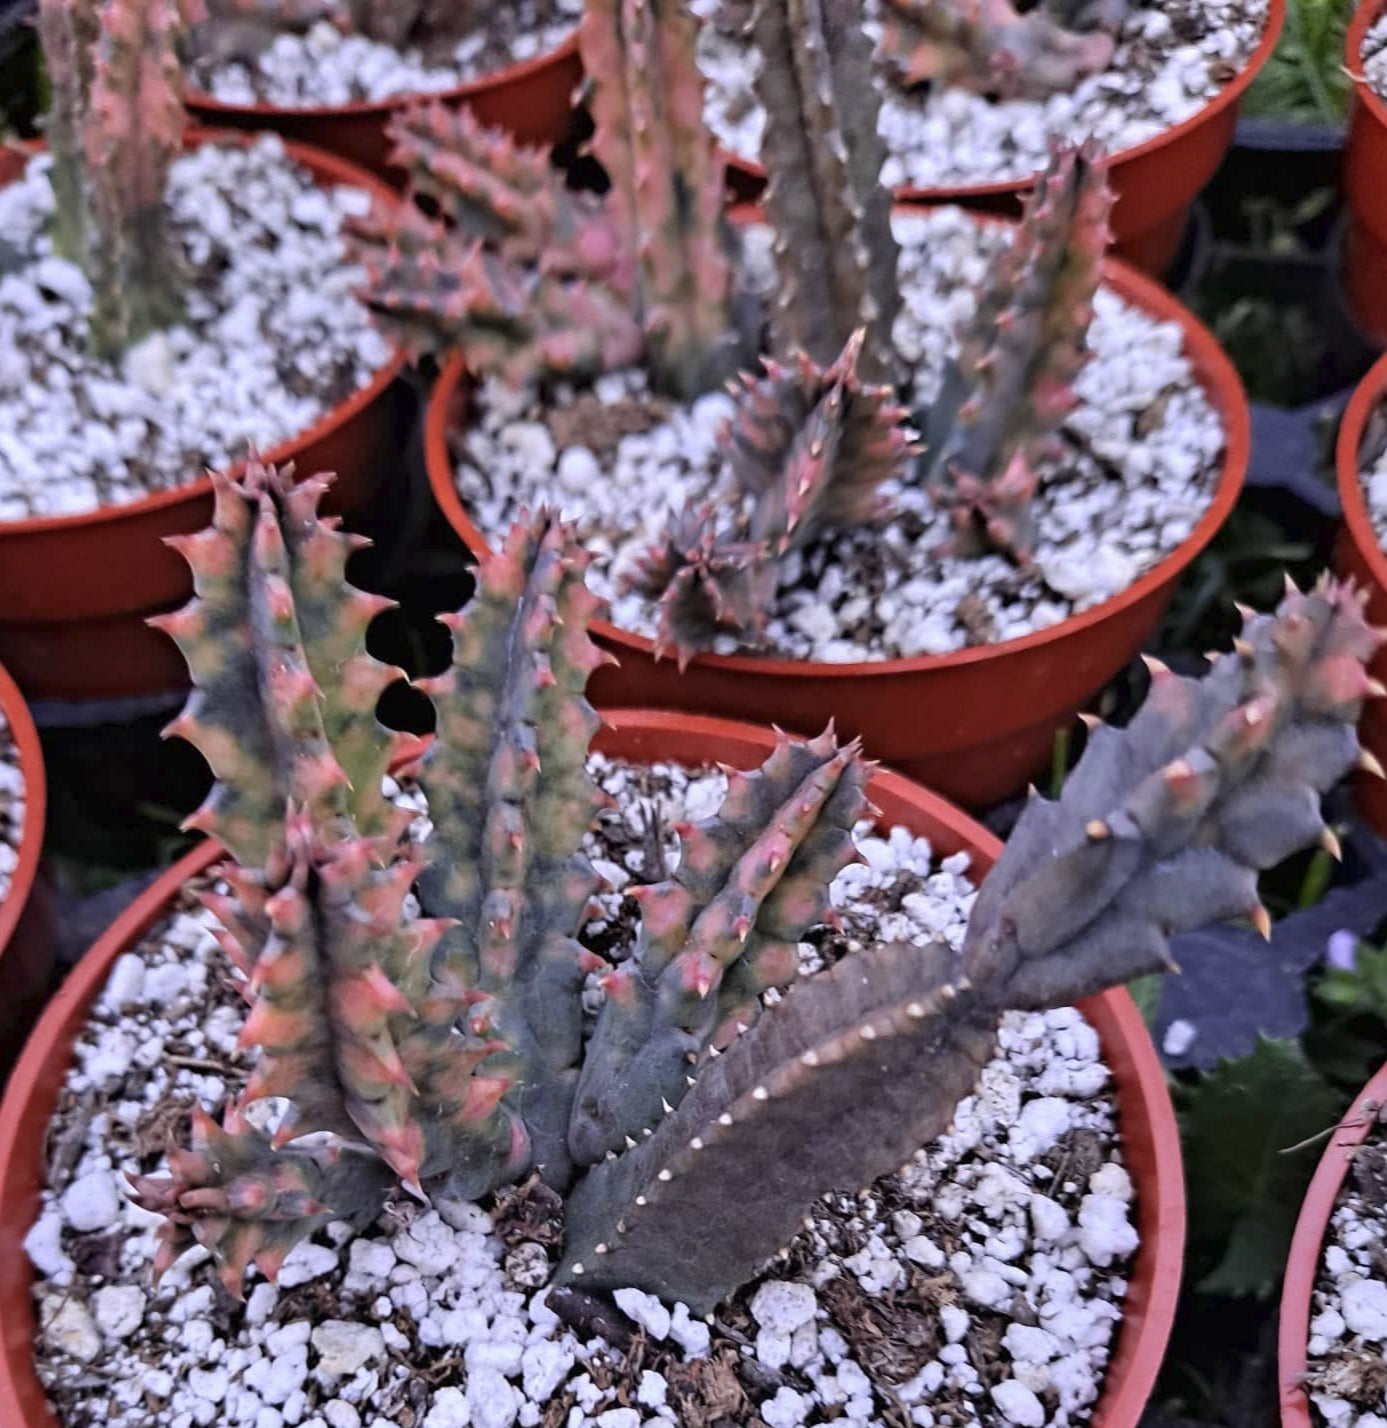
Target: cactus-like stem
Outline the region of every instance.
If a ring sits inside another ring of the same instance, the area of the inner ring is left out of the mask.
[[[1031,557],[1035,536],[1032,501],[1039,483],[1035,465],[1053,448],[1061,422],[1076,400],[1072,383],[1089,359],[1086,337],[1109,233],[1107,221],[1112,201],[1105,163],[1088,147],[1058,151],[1027,203],[1022,222],[980,294],[976,314],[962,337],[960,353],[946,371],[941,393],[919,423],[925,434],[925,480],[935,500],[949,511],[955,532],[953,549],[966,554],[997,548],[1022,564]]]
[[[1220,918],[1247,915],[1260,927],[1267,918],[1258,901],[1256,874],[1325,834],[1317,797],[1356,764],[1359,748],[1354,728],[1363,702],[1376,691],[1363,666],[1383,637],[1364,622],[1361,596],[1327,580],[1309,594],[1289,591],[1275,616],[1250,615],[1235,647],[1202,679],[1182,678],[1153,663],[1151,689],[1141,710],[1123,732],[1099,726],[1056,802],[1032,798],[974,905],[964,950],[964,970],[974,982],[1002,985],[996,999],[1016,1008],[1061,1004],[1170,965],[1169,936]]]
[[[768,360],[764,376],[743,375],[738,408],[729,433],[734,474],[752,504],[749,516],[729,531],[721,530],[712,507],[686,510],[673,518],[664,544],[646,553],[631,586],[661,599],[660,654],[672,646],[683,664],[724,630],[754,642],[763,628],[776,589],[776,561],[833,527],[858,525],[882,515],[881,483],[902,474],[911,446],[902,423],[906,413],[896,405],[889,388],[863,385],[857,365],[866,333],[859,329],[826,371],[801,351],[786,366]]]
[[[681,1102],[690,1068],[757,1020],[763,991],[788,984],[797,974],[797,943],[827,912],[829,883],[855,857],[851,830],[868,805],[863,789],[870,767],[860,761],[856,743],[839,748],[830,730],[808,744],[781,736],[773,754],[755,774],[733,773],[719,814],[701,824],[683,826],[680,865],[672,880],[634,890],[642,911],[641,937],[632,958],[605,978],[607,1001],[584,1061],[569,1138],[579,1164],[595,1162],[657,1122],[665,1108]]]
[[[221,1128],[198,1106],[193,1112],[191,1150],[169,1147],[170,1176],[130,1176],[132,1199],[146,1211],[165,1215],[153,1268],[156,1283],[182,1252],[200,1244],[218,1259],[223,1286],[234,1298],[241,1298],[244,1273],[253,1262],[271,1282],[276,1279],[290,1248],[333,1220],[347,1220],[363,1230],[380,1210],[393,1181],[388,1169],[373,1157],[331,1147],[275,1149],[265,1135],[253,1129],[235,1109],[229,1110]]]
[[[588,379],[639,361],[644,345],[642,330],[627,301],[603,282],[509,262],[478,241],[471,242],[405,206],[398,217],[383,223],[357,225],[357,236],[364,249],[370,281],[360,294],[385,332],[415,356],[455,348],[461,350],[473,371],[496,376],[514,386],[555,378]]]
[[[645,336],[647,363],[658,389],[686,399],[721,381],[735,355],[728,339],[732,276],[723,217],[724,173],[703,120],[704,81],[696,59],[697,20],[685,0],[589,0],[581,23],[580,44],[585,70],[592,82],[593,151],[613,185],[607,199],[616,229],[637,263],[637,311]]]
[[[523,1079],[514,1099],[535,1136],[534,1158],[547,1176],[560,1184],[569,1172],[562,1134],[576,1082],[582,1031],[581,985],[587,972],[600,963],[574,940],[598,880],[580,847],[600,799],[586,769],[587,748],[600,720],[583,694],[590,673],[608,660],[587,637],[588,621],[601,604],[582,583],[585,559],[574,550],[568,529],[543,510],[531,522],[516,524],[501,550],[480,565],[477,592],[465,613],[448,620],[455,642],[451,670],[421,684],[438,708],[438,737],[419,772],[434,824],[418,889],[425,911],[457,921],[443,946],[445,978],[486,993],[494,1034],[513,1049]]]
[[[130,343],[177,320],[182,311],[181,258],[170,243],[164,200],[169,171],[181,147],[186,121],[182,100],[182,71],[177,52],[183,17],[173,0],[108,0],[101,14],[101,34],[92,73],[89,110],[82,134],[94,232],[91,247],[95,294],[92,327],[95,349],[104,357],[116,358]]]
[[[50,104],[43,124],[53,164],[50,172],[55,204],[51,233],[54,250],[59,256],[86,268],[88,261],[88,225],[83,134],[90,98],[94,53],[99,31],[97,7],[93,0],[42,0],[38,13],[38,28],[50,86]]]
[[[862,29],[859,0],[755,0],[751,32],[761,61],[755,88],[767,115],[763,151],[769,178],[764,202],[774,230],[778,283],[772,330],[780,353],[801,348],[823,367],[833,363],[860,327],[868,331],[862,366],[869,381],[890,380],[895,371],[891,329],[900,305],[896,273],[899,252],[890,227],[890,195],[880,179],[886,148],[878,132],[880,102],[871,73],[871,44]]]
[[[673,650],[682,671],[696,652],[712,647],[719,633],[733,634],[743,644],[759,641],[778,583],[776,563],[766,546],[723,529],[717,508],[707,503],[671,515],[663,543],[645,552],[627,582],[630,588],[660,599],[660,622],[656,640],[657,658]]]
[[[900,67],[905,84],[936,82],[1006,99],[1019,98],[1038,100],[1072,89],[1081,79],[1108,67],[1126,11],[1125,0],[1068,8],[1095,12],[1087,17],[1103,27],[1084,31],[1070,29],[1043,4],[1020,14],[1009,0],[888,0],[884,50]]]
[[[569,1196],[561,1280],[591,1290],[635,1285],[706,1314],[791,1239],[817,1197],[834,1188],[858,1189],[897,1167],[942,1131],[992,1053],[996,1015],[957,988],[956,958],[943,946],[885,945],[844,959],[827,972],[799,983],[724,1055],[704,1067],[677,1110],[637,1149],[593,1167]]]
[[[477,239],[508,262],[538,266],[547,275],[604,281],[630,298],[634,291],[633,265],[624,251],[607,208],[591,195],[570,191],[546,151],[517,144],[505,131],[483,126],[469,110],[436,103],[405,108],[390,124],[391,162],[407,171],[412,195],[426,200],[461,234]]]
[[[1055,1007],[1169,965],[1170,934],[1240,913],[1262,920],[1254,874],[1323,835],[1319,798],[1358,758],[1355,724],[1366,696],[1379,693],[1363,667],[1384,637],[1364,624],[1361,596],[1328,582],[1308,596],[1291,590],[1275,617],[1252,616],[1237,647],[1204,680],[1182,679],[1157,667],[1149,700],[1125,732],[1099,729],[1056,803],[1033,798],[976,901],[961,956],[942,946],[881,945],[795,987],[721,1058],[703,1068],[694,1087],[645,1143],[590,1170],[569,1198],[562,1280],[593,1289],[635,1285],[707,1312],[787,1241],[818,1194],[862,1187],[941,1133],[991,1055],[1003,1009]]]
[[[351,835],[382,836],[398,830],[401,817],[382,796],[380,784],[396,742],[374,718],[376,699],[401,672],[376,661],[364,651],[366,628],[388,601],[353,590],[344,583],[345,560],[360,543],[316,516],[328,479],[320,476],[292,486],[290,473],[252,461],[239,482],[214,474],[215,507],[213,525],[199,535],[170,538],[192,567],[196,597],[184,609],[151,622],[175,639],[189,664],[195,690],[187,706],[166,732],[186,738],[203,753],[219,782],[189,824],[218,837],[244,867],[268,870],[272,884],[284,875],[284,822],[291,806],[305,810],[330,840]]]

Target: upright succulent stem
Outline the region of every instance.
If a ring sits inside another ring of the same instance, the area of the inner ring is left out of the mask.
[[[1032,501],[1038,486],[1037,463],[1054,448],[1061,421],[1076,401],[1072,383],[1089,359],[1086,338],[1109,234],[1107,221],[1112,202],[1105,161],[1088,145],[1078,149],[1058,150],[1027,202],[1021,225],[996,262],[993,273],[980,292],[976,314],[962,335],[959,354],[947,368],[939,397],[918,422],[925,434],[924,477],[935,499],[951,513],[956,551],[966,554],[997,548],[1022,564],[1031,558],[1035,535]]]
[[[608,201],[616,225],[637,265],[637,307],[645,337],[648,363],[658,389],[683,398],[694,397],[727,376],[729,311],[732,278],[723,219],[724,173],[703,120],[704,81],[696,59],[697,20],[684,0],[589,0],[579,29],[583,63],[592,82],[593,152],[612,180]]]
[[[43,126],[53,164],[50,171],[55,203],[51,236],[56,254],[85,268],[88,260],[88,202],[83,135],[90,99],[93,58],[99,32],[96,0],[41,0],[38,13],[38,29],[50,86],[50,102]]]
[[[895,373],[891,328],[900,305],[896,276],[898,249],[891,230],[891,198],[880,177],[887,149],[879,134],[880,101],[871,72],[871,43],[862,29],[859,0],[755,0],[751,32],[761,61],[755,88],[767,115],[763,153],[769,177],[764,201],[774,230],[778,283],[773,329],[781,355],[800,348],[822,367],[833,363],[859,328],[867,329],[862,365],[867,381],[889,380]]]

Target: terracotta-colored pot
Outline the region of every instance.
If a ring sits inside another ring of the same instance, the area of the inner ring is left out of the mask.
[[[212,482],[203,475],[181,486],[123,505],[73,515],[0,522],[0,657],[30,699],[80,700],[153,694],[187,687],[186,666],[171,640],[144,624],[149,615],[177,607],[192,594],[187,563],[162,543],[165,536],[195,532],[209,523],[212,509]],[[335,471],[339,476],[324,505],[338,514],[363,506],[390,465],[394,411],[387,393],[406,363],[399,350],[371,381],[301,434],[263,454],[268,461],[295,463],[301,472]],[[334,156],[291,144],[287,153],[325,185],[348,185],[369,190],[381,203],[398,203],[396,195],[376,178]],[[0,149],[0,185],[13,180],[33,150]],[[198,133],[189,136],[189,146],[210,142],[249,144],[254,135]]]
[[[1270,0],[1264,36],[1237,75],[1195,114],[1152,138],[1111,156],[1110,181],[1116,197],[1111,219],[1114,253],[1140,270],[1156,277],[1164,276],[1175,261],[1193,200],[1213,175],[1232,144],[1239,100],[1275,47],[1285,18],[1285,0]],[[1035,176],[1022,179],[926,188],[906,187],[896,190],[896,200],[908,203],[954,203],[981,210],[1017,215]],[[738,155],[725,154],[732,190],[743,200],[757,197],[765,182],[763,166]]]
[[[1192,363],[1225,427],[1227,441],[1221,474],[1209,508],[1185,542],[1120,595],[1058,624],[1024,637],[947,654],[843,664],[743,655],[697,655],[682,675],[673,659],[655,660],[652,641],[600,620],[593,624],[596,640],[619,655],[620,666],[598,670],[589,689],[598,706],[678,708],[816,733],[834,718],[841,733],[862,736],[869,753],[965,806],[983,807],[1018,791],[1052,756],[1054,736],[1140,650],[1167,606],[1181,572],[1217,532],[1231,510],[1242,486],[1250,451],[1250,416],[1239,377],[1211,333],[1164,288],[1125,265],[1109,260],[1104,264],[1104,284],[1158,320],[1179,322]],[[447,439],[469,395],[465,364],[459,356],[446,367],[431,398],[425,429],[426,466],[436,500],[462,541],[477,555],[489,549],[486,539],[470,519],[456,490]]]
[[[565,137],[573,112],[573,95],[581,80],[582,70],[576,33],[554,50],[483,77],[428,96],[406,95],[379,102],[363,101],[341,106],[284,107],[265,103],[237,104],[223,102],[197,90],[186,96],[187,108],[205,123],[219,127],[276,131],[286,138],[333,153],[399,186],[404,173],[387,162],[391,147],[385,132],[393,116],[421,97],[471,109],[484,124],[506,130],[523,143],[549,147]]]
[[[45,823],[46,785],[43,756],[35,726],[20,691],[4,668],[0,666],[0,712],[15,744],[24,785],[25,810],[17,848],[17,860],[8,889],[0,901],[0,1079],[10,1067],[49,991],[53,966],[53,903],[50,889],[38,877]]]
[[[1387,396],[1387,356],[1382,357],[1362,379],[1341,419],[1336,446],[1336,477],[1344,519],[1335,548],[1334,562],[1337,572],[1356,581],[1368,591],[1367,617],[1374,626],[1387,625],[1387,561],[1372,525],[1359,476],[1359,453],[1368,421]],[[1361,814],[1378,832],[1387,835],[1387,781],[1366,773],[1355,774],[1355,796]],[[1368,700],[1358,725],[1362,746],[1387,764],[1387,700]],[[1375,678],[1387,680],[1387,646],[1376,653],[1368,668]]]
[[[1278,1378],[1281,1428],[1313,1428],[1309,1400],[1301,1385],[1307,1368],[1307,1350],[1312,1299],[1326,1231],[1352,1160],[1352,1151],[1365,1141],[1387,1097],[1387,1065],[1383,1066],[1363,1089],[1331,1137],[1308,1188],[1293,1235],[1280,1302],[1278,1345]]]
[[[1347,31],[1345,43],[1345,66],[1354,83],[1354,94],[1343,161],[1343,190],[1351,213],[1344,248],[1344,283],[1351,310],[1361,326],[1380,341],[1387,342],[1387,106],[1364,78],[1361,54],[1365,35],[1387,9],[1387,0],[1361,0]]]
[[[71,1048],[115,961],[157,921],[188,878],[204,870],[221,852],[215,844],[205,844],[172,867],[123,914],[83,959],[38,1022],[0,1105],[0,1277],[0,1423],[7,1428],[58,1428],[33,1370],[32,1272],[21,1243],[37,1212],[44,1171],[43,1148],[48,1124],[71,1059]],[[1126,991],[1110,991],[1080,1004],[1096,1031],[1116,1085],[1124,1160],[1136,1186],[1139,1245],[1102,1397],[1092,1420],[1094,1428],[1135,1428],[1154,1382],[1173,1321],[1181,1274],[1185,1229],[1185,1202],[1178,1132],[1162,1069],[1142,1019]],[[697,766],[713,759],[748,768],[763,760],[774,746],[770,732],[751,726],[663,712],[613,710],[594,744],[601,753],[638,760],[673,760]],[[880,773],[868,787],[886,825],[900,824],[929,839],[938,854],[969,850],[979,873],[988,869],[1001,847],[993,836],[954,807],[896,774]]]

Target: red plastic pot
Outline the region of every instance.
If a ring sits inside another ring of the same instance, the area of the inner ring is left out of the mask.
[[[1343,190],[1351,213],[1344,247],[1344,283],[1351,310],[1361,326],[1380,341],[1387,342],[1387,106],[1365,80],[1361,55],[1365,36],[1387,8],[1387,0],[1362,0],[1348,28],[1345,43],[1345,66],[1354,83],[1354,95],[1343,159]]]
[[[1336,444],[1336,477],[1344,519],[1336,545],[1334,561],[1337,572],[1351,578],[1368,591],[1367,617],[1374,626],[1387,625],[1387,558],[1379,543],[1370,518],[1359,477],[1359,454],[1367,422],[1387,396],[1387,355],[1374,364],[1357,387],[1341,421]],[[1355,775],[1355,799],[1364,818],[1380,833],[1387,835],[1387,781],[1367,773]],[[1387,701],[1372,700],[1365,704],[1359,727],[1361,745],[1387,764]],[[1376,653],[1369,667],[1375,678],[1387,680],[1387,646]]]
[[[380,102],[364,101],[336,107],[285,107],[262,103],[235,104],[219,101],[197,90],[186,95],[187,108],[203,122],[217,127],[276,131],[288,139],[326,150],[398,185],[404,174],[387,163],[390,145],[385,132],[392,117],[422,96],[407,95]],[[484,124],[506,130],[522,142],[549,148],[565,136],[573,111],[573,95],[581,80],[582,70],[576,33],[553,51],[427,97],[455,107],[469,107]]]
[[[125,505],[73,515],[0,522],[0,657],[30,699],[82,700],[152,694],[187,688],[186,664],[171,640],[144,624],[149,615],[177,607],[192,594],[187,563],[162,543],[166,536],[197,531],[211,521],[212,482],[205,475],[185,485]],[[392,457],[393,407],[387,393],[406,363],[398,351],[373,379],[305,432],[264,454],[267,460],[295,463],[301,472],[335,471],[339,476],[324,505],[338,514],[365,505]],[[399,202],[393,192],[374,177],[332,155],[290,144],[287,152],[324,184],[362,187],[386,204]],[[12,181],[32,150],[0,149],[0,184]],[[208,142],[251,143],[252,135],[190,135],[190,146]]]
[[[7,1071],[49,991],[53,967],[53,903],[50,888],[38,877],[46,810],[46,784],[43,756],[35,726],[20,691],[4,668],[0,666],[0,711],[17,749],[24,786],[25,810],[17,850],[17,862],[8,889],[0,903],[0,1078]]]
[[[1293,1235],[1280,1304],[1278,1344],[1278,1378],[1281,1428],[1313,1428],[1309,1400],[1301,1385],[1306,1372],[1310,1312],[1325,1233],[1352,1160],[1352,1151],[1364,1142],[1387,1097],[1387,1064],[1365,1086],[1332,1136],[1308,1188]]]
[[[1269,0],[1267,26],[1259,43],[1239,73],[1197,113],[1150,139],[1111,156],[1110,181],[1116,196],[1111,221],[1115,254],[1155,278],[1163,276],[1175,262],[1192,202],[1213,175],[1232,144],[1239,100],[1275,47],[1285,18],[1285,0]],[[928,188],[903,187],[895,192],[899,202],[954,204],[1016,216],[1035,178]],[[726,153],[732,187],[741,199],[756,198],[765,182],[765,170],[760,164]]]
[[[1217,532],[1238,498],[1250,453],[1250,416],[1240,380],[1212,334],[1167,291],[1122,263],[1107,261],[1103,281],[1120,296],[1161,320],[1180,322],[1193,364],[1228,435],[1223,467],[1210,507],[1185,542],[1120,595],[1048,629],[1017,639],[948,654],[848,664],[831,664],[747,655],[698,655],[681,675],[673,659],[655,660],[652,641],[603,621],[593,622],[596,639],[619,656],[620,666],[598,670],[589,689],[598,706],[677,708],[815,733],[832,718],[846,735],[860,735],[871,754],[964,806],[985,807],[1016,792],[1051,759],[1054,737],[1142,647],[1167,606],[1181,572]],[[447,439],[469,395],[465,363],[459,356],[446,367],[431,398],[425,429],[426,466],[435,498],[459,537],[477,555],[488,550],[486,538],[471,521],[456,490]]]
[[[205,844],[172,867],[131,906],[85,956],[38,1022],[12,1077],[0,1108],[0,1404],[0,1423],[7,1428],[59,1428],[33,1370],[32,1273],[21,1243],[37,1212],[44,1171],[43,1146],[56,1099],[71,1060],[71,1047],[115,961],[161,917],[186,881],[221,856],[216,844]],[[1185,1208],[1179,1137],[1162,1069],[1142,1019],[1126,991],[1110,991],[1080,1004],[1098,1034],[1116,1085],[1124,1159],[1136,1187],[1140,1242],[1103,1393],[1092,1420],[1094,1428],[1135,1428],[1150,1393],[1173,1322],[1183,1259]],[[770,732],[751,726],[661,712],[613,710],[594,747],[610,755],[640,760],[671,760],[697,765],[714,759],[749,768],[764,759],[774,744]],[[885,824],[901,824],[929,838],[938,854],[969,850],[980,873],[990,866],[1001,846],[987,831],[942,800],[896,774],[880,773],[868,788]]]

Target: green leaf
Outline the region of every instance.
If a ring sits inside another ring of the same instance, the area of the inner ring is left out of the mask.
[[[1132,997],[1147,1027],[1151,1027],[1159,1010],[1163,974],[1157,973],[1136,978],[1127,983],[1126,989]]]
[[[1181,1112],[1192,1237],[1202,1263],[1211,1266],[1199,1280],[1199,1289],[1231,1295],[1268,1295],[1279,1282],[1300,1202],[1320,1151],[1318,1143],[1283,1152],[1332,1126],[1343,1108],[1343,1099],[1307,1061],[1297,1041],[1261,1039],[1251,1055],[1223,1063],[1185,1090]]]

